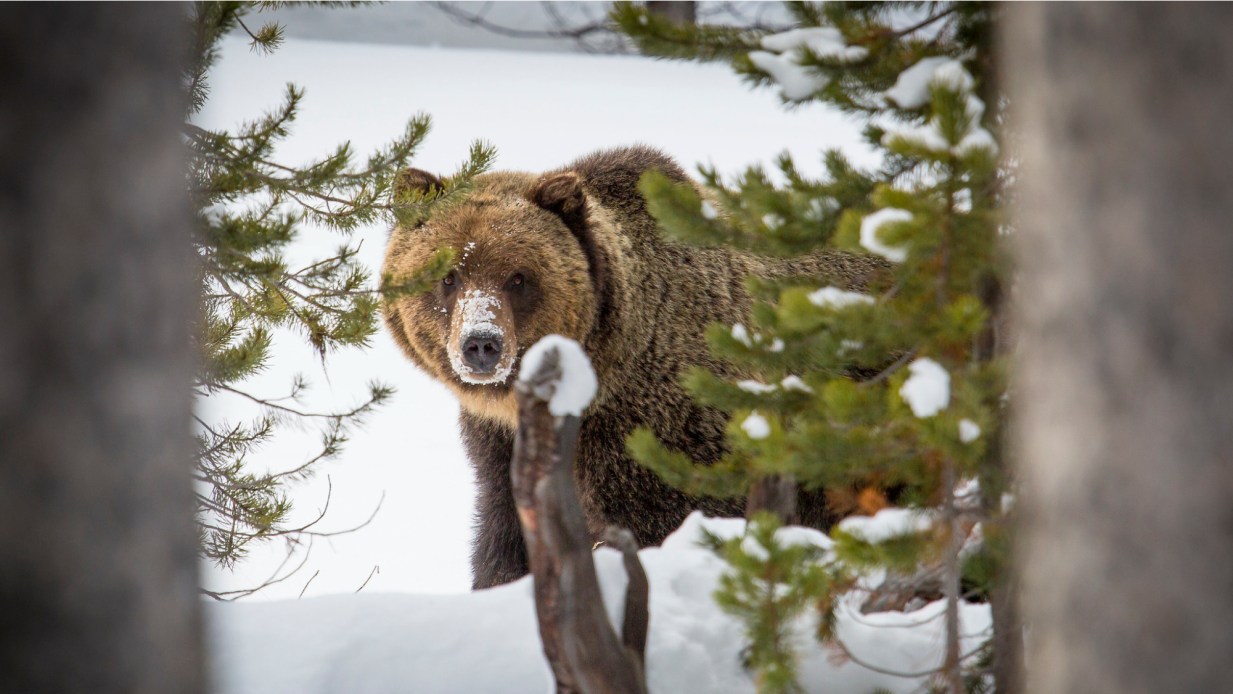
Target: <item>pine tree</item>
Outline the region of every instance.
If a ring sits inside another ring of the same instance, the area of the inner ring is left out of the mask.
[[[281,536],[293,541],[311,532],[312,523],[290,528],[286,523],[291,506],[285,485],[312,475],[320,463],[337,455],[353,425],[392,395],[392,388],[373,382],[364,401],[328,412],[310,412],[296,405],[309,384],[297,377],[283,397],[258,396],[245,390],[244,380],[270,366],[272,330],[284,329],[299,333],[323,360],[338,348],[367,346],[377,327],[376,314],[383,297],[423,290],[444,274],[452,260],[445,249],[413,277],[382,277],[376,286],[356,255],[358,248],[349,235],[362,226],[394,219],[410,224],[434,205],[449,203],[465,193],[473,176],[488,167],[495,154],[489,146],[477,142],[459,171],[439,191],[395,194],[398,172],[403,171],[430,128],[427,116],[412,117],[403,134],[359,164],[348,142],[308,164],[291,165],[277,160],[275,152],[298,114],[305,91],[290,84],[279,108],[231,131],[206,130],[190,122],[209,97],[208,73],[219,57],[219,40],[232,30],[248,33],[253,50],[271,52],[283,41],[282,27],[270,22],[251,30],[248,25],[261,3],[200,3],[192,6],[193,60],[185,78],[190,104],[185,131],[191,151],[190,188],[196,212],[196,232],[191,240],[201,261],[200,289],[204,313],[195,339],[203,359],[195,380],[196,394],[231,393],[260,404],[266,414],[252,422],[228,423],[197,421],[198,520],[202,555],[224,566],[234,565],[252,542]],[[251,473],[246,461],[286,423],[320,424],[321,443],[316,456],[282,465],[280,473]],[[334,255],[294,268],[283,254],[302,232],[319,233],[337,231],[343,239]]]
[[[756,301],[750,325],[712,325],[707,336],[713,353],[762,377],[733,383],[699,368],[684,378],[697,401],[731,413],[728,454],[715,467],[701,470],[642,430],[628,441],[636,458],[674,484],[694,493],[774,499],[796,495],[766,492],[784,485],[826,490],[836,511],[872,513],[888,504],[882,490],[894,489],[897,504],[917,511],[916,520],[876,543],[843,523],[831,533],[836,544],[820,573],[803,565],[820,559],[780,543],[766,515],[752,519],[749,532],[764,549],[762,560],[730,547],[723,550],[732,570],[717,599],[748,625],[752,666],[762,691],[794,691],[791,648],[768,625],[784,622],[800,605],[794,601],[752,600],[771,575],[788,595],[807,586],[822,611],[820,638],[843,651],[833,631],[835,605],[861,569],[889,568],[892,578],[874,594],[929,585],[947,600],[947,648],[935,684],[949,693],[980,688],[991,673],[1002,691],[1014,691],[1017,624],[1004,622],[979,659],[959,652],[958,607],[963,585],[984,596],[1005,598],[1008,536],[1001,499],[1008,486],[1002,438],[1006,387],[1001,297],[1008,269],[1002,245],[1007,173],[998,167],[1000,108],[990,44],[995,9],[969,3],[789,3],[794,26],[777,34],[734,27],[671,24],[630,3],[618,3],[611,16],[645,54],[683,59],[724,60],[753,84],[778,88],[787,107],[816,100],[864,118],[866,139],[885,156],[881,169],[859,170],[837,151],[826,152],[824,176],[808,178],[785,153],[777,162],[784,185],[752,166],[730,183],[715,169],[700,168],[707,194],[650,173],[641,182],[650,209],[670,236],[690,244],[724,244],[767,254],[794,255],[832,248],[884,256],[891,266],[864,294],[799,278],[785,282],[746,281]],[[976,522],[984,539],[961,552]],[[783,520],[791,520],[791,506],[771,506]]]

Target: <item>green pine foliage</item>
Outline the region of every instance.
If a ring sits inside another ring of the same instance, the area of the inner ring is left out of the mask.
[[[724,611],[741,619],[746,626],[749,645],[744,654],[745,666],[756,673],[756,684],[760,692],[786,693],[802,691],[796,681],[796,652],[792,645],[794,619],[819,603],[817,597],[830,594],[833,588],[849,580],[835,563],[824,561],[825,551],[814,544],[790,542],[779,536],[780,523],[773,514],[763,513],[754,518],[747,536],[724,540],[704,531],[703,542],[725,559],[735,569],[722,576],[714,598]],[[829,634],[834,624],[833,610],[826,606],[821,609],[820,631]]]
[[[258,396],[245,390],[245,380],[272,365],[271,339],[276,330],[294,331],[324,360],[339,348],[366,347],[377,328],[377,312],[384,297],[427,289],[448,270],[452,259],[445,250],[411,276],[375,278],[358,260],[352,232],[369,224],[420,219],[433,205],[448,204],[467,192],[472,177],[487,168],[495,155],[490,147],[477,142],[461,168],[439,192],[394,194],[397,173],[405,169],[431,126],[427,116],[415,116],[392,142],[360,159],[346,141],[313,161],[293,163],[278,160],[277,147],[287,137],[304,101],[304,90],[289,84],[279,107],[230,131],[207,130],[191,122],[210,97],[209,72],[220,56],[220,40],[231,31],[247,33],[254,51],[271,52],[282,42],[282,29],[274,23],[255,24],[260,2],[200,2],[191,6],[194,58],[184,77],[190,104],[184,130],[190,153],[189,186],[196,214],[196,230],[192,242],[200,262],[202,315],[195,341],[202,357],[194,385],[197,395],[228,393],[258,403],[266,414],[254,421],[236,423],[198,422],[196,465],[200,553],[225,567],[243,558],[251,543],[279,536],[294,541],[313,534],[313,523],[289,528],[287,484],[311,476],[322,462],[337,456],[353,426],[392,395],[392,388],[373,382],[364,400],[327,412],[308,411],[298,405],[309,384],[297,377],[281,397]],[[275,466],[282,471],[253,473],[249,464],[261,446],[286,426],[315,427],[321,443],[312,457]],[[301,233],[338,233],[339,244],[334,254],[299,267],[290,263],[285,253]]]
[[[1007,176],[998,159],[1001,119],[989,38],[996,8],[974,3],[836,3],[788,3],[793,22],[779,33],[673,24],[631,3],[617,3],[611,17],[645,54],[669,58],[725,61],[754,85],[779,89],[786,107],[817,100],[865,119],[865,136],[884,156],[879,170],[860,170],[836,151],[823,153],[823,175],[806,177],[787,154],[779,156],[774,177],[756,166],[727,179],[714,169],[700,168],[705,194],[650,173],[641,182],[650,210],[670,236],[690,245],[727,245],[773,255],[792,256],[833,250],[884,255],[891,266],[860,294],[805,278],[773,283],[747,281],[757,301],[748,326],[711,325],[706,336],[713,353],[760,376],[737,384],[696,369],[683,377],[695,400],[731,413],[727,456],[711,469],[699,469],[646,431],[636,431],[627,444],[636,459],[685,491],[729,497],[743,495],[760,480],[787,477],[808,488],[833,490],[894,489],[897,503],[935,517],[935,531],[901,536],[873,544],[836,530],[835,558],[853,570],[880,568],[905,574],[924,566],[946,566],[947,598],[958,600],[961,570],[969,592],[984,596],[1006,567],[1007,526],[1001,500],[1008,487],[1003,437],[1007,380],[1000,295],[1009,272],[1004,245]],[[790,615],[795,602],[774,617],[735,607],[749,627],[751,653],[773,653],[768,659],[750,658],[763,692],[791,690],[789,657],[778,652],[783,644],[767,625]],[[733,567],[718,598],[726,607],[742,604],[735,586],[748,586],[765,567],[729,548],[721,550]],[[830,605],[849,583],[801,578],[809,573],[799,566],[776,575],[788,594],[808,584],[819,605]],[[965,674],[957,673],[957,630],[937,685],[954,692],[963,676],[978,682],[988,657],[964,659]],[[933,411],[909,397],[931,370],[949,380],[947,400]],[[959,550],[972,523],[981,522],[984,544],[960,565]],[[963,480],[979,480],[978,498],[955,498]],[[772,526],[765,518],[751,521],[749,536],[762,539]]]

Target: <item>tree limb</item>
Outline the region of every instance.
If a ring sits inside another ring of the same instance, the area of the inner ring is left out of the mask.
[[[558,352],[550,350],[530,378],[521,377],[514,386],[520,415],[511,468],[513,491],[533,576],[537,616],[544,652],[554,675],[557,692],[582,694],[646,692],[645,679],[640,652],[645,648],[645,600],[628,600],[625,623],[631,627],[622,645],[605,612],[592,555],[593,540],[588,530],[574,483],[572,467],[581,420],[575,416],[553,417],[546,403],[554,392],[562,375]],[[638,596],[645,588],[645,574],[630,570],[629,596]],[[619,533],[613,536],[617,547],[625,552],[627,568],[639,562]],[[642,615],[630,615],[635,602],[641,602]]]

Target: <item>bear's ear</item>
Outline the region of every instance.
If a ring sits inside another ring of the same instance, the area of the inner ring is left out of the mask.
[[[438,192],[444,189],[444,184],[439,177],[429,172],[414,168],[406,168],[397,174],[394,184],[393,196],[396,200],[411,192],[416,192],[422,195]]]
[[[586,199],[580,176],[573,172],[546,174],[538,180],[532,189],[529,198],[534,204],[559,216],[571,230],[578,230],[585,224],[586,210]]]

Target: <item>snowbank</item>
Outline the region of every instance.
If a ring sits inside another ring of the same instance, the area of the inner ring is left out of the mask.
[[[408,692],[538,694],[549,691],[551,678],[542,654],[535,623],[531,578],[476,593],[443,596],[378,594],[324,597],[282,602],[207,604],[214,684],[221,694]],[[660,547],[639,552],[649,578],[651,616],[647,652],[648,681],[651,692],[747,693],[755,691],[752,680],[740,665],[744,638],[740,623],[722,613],[711,598],[726,563],[696,544],[703,528],[725,539],[744,533],[744,520],[708,519],[696,512]],[[912,673],[930,669],[941,661],[944,623],[940,601],[913,612],[861,615],[853,604],[840,605],[838,633],[855,658],[881,669]],[[868,692],[880,687],[891,692],[921,692],[923,679],[879,673],[836,656],[813,641],[814,617],[806,616],[795,624],[795,639],[800,646],[800,681],[808,691]],[[610,616],[619,610],[626,581],[619,553],[603,547],[596,552],[597,569]],[[973,651],[987,635],[991,624],[988,606],[960,605],[964,652]],[[788,527],[783,538],[830,548],[830,540],[816,530]]]

